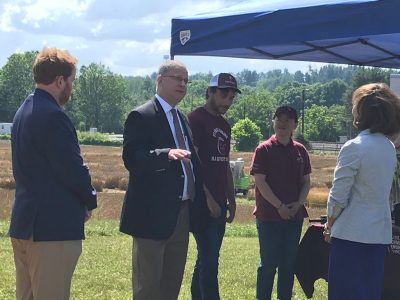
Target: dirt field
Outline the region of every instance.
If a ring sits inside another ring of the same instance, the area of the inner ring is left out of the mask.
[[[121,157],[121,148],[117,147],[93,146],[82,146],[82,155],[91,172],[94,185],[99,192],[99,207],[95,212],[94,216],[99,218],[114,219],[119,218],[124,191],[126,187],[128,174],[123,164]],[[336,162],[336,156],[325,156],[311,155],[312,171],[311,179],[312,181],[312,189],[309,196],[309,201],[316,203],[320,203],[323,207],[332,180],[334,167]],[[0,220],[9,218],[11,204],[13,200],[15,183],[12,174],[10,144],[8,141],[0,141]],[[241,223],[250,221],[252,218],[253,205],[243,204],[238,205],[237,221]],[[239,157],[243,158],[245,162],[245,174],[249,173],[252,156],[251,152],[235,152],[231,154],[231,159],[234,160]],[[320,216],[322,209],[310,209],[310,217]],[[254,188],[249,193],[249,199],[254,198]]]

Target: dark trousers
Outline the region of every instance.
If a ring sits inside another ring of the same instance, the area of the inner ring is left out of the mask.
[[[379,244],[369,244],[350,241],[334,238],[332,238],[329,264],[328,287],[328,300],[380,300],[383,281],[384,269],[384,261],[387,245]]]
[[[291,299],[294,277],[294,270],[299,242],[302,228],[303,220],[289,221],[269,221],[263,222],[257,219],[257,226],[260,249],[260,263],[257,272],[257,283],[256,298],[259,300],[270,300],[272,292],[276,270],[278,270],[277,290],[278,294],[278,299],[283,300]]]
[[[211,218],[210,216],[207,229],[202,232],[194,234],[197,245],[197,258],[192,277],[191,290],[192,300],[219,300],[218,274],[219,254],[225,230],[227,209],[224,207],[221,212],[221,216],[218,218]]]

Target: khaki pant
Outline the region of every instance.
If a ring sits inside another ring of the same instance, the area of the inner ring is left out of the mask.
[[[79,257],[82,251],[82,240],[70,241],[35,242],[31,239],[29,240],[11,239],[14,254],[14,258],[16,269],[16,300],[68,300],[70,295],[71,280]]]
[[[136,300],[176,300],[178,297],[183,277],[187,254],[189,238],[189,218],[188,203],[182,205],[175,230],[170,238],[166,240],[155,240],[139,238],[133,238],[133,245],[132,262],[133,266],[132,277],[133,287],[133,298]]]

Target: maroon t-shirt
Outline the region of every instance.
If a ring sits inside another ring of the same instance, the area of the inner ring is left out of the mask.
[[[269,139],[259,144],[254,153],[251,170],[251,174],[262,174],[266,175],[266,181],[276,196],[285,204],[287,204],[298,201],[299,194],[301,189],[301,181],[303,176],[311,173],[311,166],[308,154],[303,145],[295,141],[291,140],[288,145],[280,144],[277,140],[275,134]],[[256,205],[254,213],[257,218],[263,221],[270,221],[283,220],[274,206],[264,199],[256,186]],[[294,219],[298,220],[308,216],[304,207],[299,210]]]
[[[201,107],[188,114],[188,118],[193,135],[194,143],[197,147],[203,170],[205,184],[217,202],[221,204],[226,204],[227,200],[227,173],[229,165],[229,158],[231,134],[231,130],[230,126],[223,116],[215,116],[206,111],[205,107]]]

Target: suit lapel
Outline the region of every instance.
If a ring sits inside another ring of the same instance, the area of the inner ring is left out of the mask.
[[[176,148],[175,142],[168,121],[167,117],[159,101],[155,98],[153,99],[153,103],[156,117],[160,125],[160,135],[167,137],[169,143],[171,148]],[[194,154],[197,161],[201,161],[196,150],[193,143],[193,136],[187,119],[185,115],[177,108],[177,112],[184,130],[185,135],[189,137],[188,141],[190,150]]]
[[[200,161],[196,148],[194,147],[193,138],[192,132],[187,118],[179,109],[177,109],[182,125],[186,135],[189,137],[188,141],[191,153],[193,154],[194,153],[197,160]]]
[[[170,127],[167,117],[161,105],[158,100],[154,97],[153,101],[156,117],[160,125],[160,135],[164,136],[168,139],[169,147],[172,148],[176,148],[175,142]]]
[[[187,118],[179,109],[178,112],[181,120],[181,122],[184,126],[184,128],[186,135],[190,137],[190,141],[193,142],[193,135]]]

